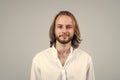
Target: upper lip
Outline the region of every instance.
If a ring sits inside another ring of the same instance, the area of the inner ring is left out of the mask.
[[[63,36],[69,36],[67,34],[64,34],[60,35],[60,37]]]

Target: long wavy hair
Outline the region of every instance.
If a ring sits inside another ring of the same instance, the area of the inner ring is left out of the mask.
[[[73,48],[77,48],[79,45],[81,41],[80,36],[81,38],[80,34],[79,27],[78,25],[75,17],[71,12],[67,11],[60,11],[55,17],[52,24],[51,25],[50,29],[49,30],[50,43],[50,47],[51,47],[56,43],[55,32],[55,26],[56,20],[59,15],[65,15],[71,17],[75,24],[75,29],[73,30],[75,30],[74,33],[74,34],[71,44]]]

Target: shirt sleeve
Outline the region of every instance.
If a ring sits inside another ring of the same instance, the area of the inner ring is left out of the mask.
[[[31,71],[30,80],[42,80],[41,77],[40,69],[38,64],[34,61],[32,63]]]
[[[87,75],[86,78],[86,80],[95,80],[94,68],[91,56],[89,60]]]

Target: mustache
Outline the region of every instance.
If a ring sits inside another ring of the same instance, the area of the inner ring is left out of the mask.
[[[59,36],[59,37],[64,36],[69,36],[69,34],[68,33],[64,33],[60,35]]]

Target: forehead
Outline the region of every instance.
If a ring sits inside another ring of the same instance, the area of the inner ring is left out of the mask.
[[[63,15],[59,15],[56,20],[56,24],[69,24],[73,25],[74,23],[74,22],[71,16]]]

